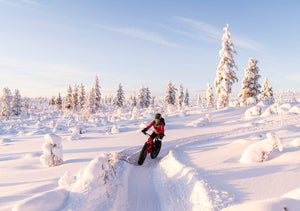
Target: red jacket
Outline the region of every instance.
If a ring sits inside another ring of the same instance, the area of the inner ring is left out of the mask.
[[[153,126],[154,128],[154,132],[159,135],[160,134],[164,134],[164,124],[161,122],[157,125],[155,121],[153,121],[146,127],[147,129],[147,130]]]

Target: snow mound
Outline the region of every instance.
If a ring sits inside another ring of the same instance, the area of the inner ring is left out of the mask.
[[[281,143],[279,137],[272,133],[267,133],[267,138],[261,141],[254,143],[247,147],[242,156],[240,160],[241,163],[246,163],[261,162],[266,161],[273,150],[277,148],[281,151],[283,150],[282,144]]]
[[[206,126],[210,123],[212,118],[211,117],[208,113],[205,117],[198,119],[187,124],[186,126],[199,127]]]
[[[199,179],[199,175],[195,169],[186,166],[178,161],[175,157],[173,151],[170,151],[168,155],[160,162],[158,167],[154,171],[155,179],[154,177],[156,189],[160,191],[158,193],[162,210],[174,210],[175,207],[177,211],[178,210],[219,210],[219,209],[227,206],[233,199],[228,197],[228,193],[219,191],[214,189],[208,184],[204,180]]]
[[[289,113],[298,114],[300,114],[300,108],[297,106],[293,106],[290,110],[289,108]]]
[[[60,186],[70,192],[69,200],[63,210],[110,210],[114,204],[116,200],[116,193],[121,192],[121,182],[122,172],[125,168],[126,162],[120,161],[120,153],[104,153],[90,162],[84,169],[80,170],[75,178],[69,174],[65,174],[59,181]]]
[[[262,113],[262,107],[260,106],[254,106],[246,110],[245,115],[247,117],[256,116],[260,116]]]
[[[294,139],[291,143],[290,141],[290,145],[296,147],[300,147],[300,138],[298,138]]]
[[[53,211],[60,210],[62,207],[67,198],[68,198],[69,192],[61,188],[60,188],[53,190],[39,194],[30,198],[23,200],[19,202],[13,206],[12,211],[25,211],[23,210],[38,211],[42,210],[45,211]]]

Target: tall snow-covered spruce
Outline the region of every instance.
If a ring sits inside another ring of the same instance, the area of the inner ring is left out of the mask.
[[[261,77],[259,74],[259,69],[257,65],[258,61],[252,58],[249,58],[248,66],[245,70],[245,76],[242,82],[242,91],[239,96],[241,104],[242,103],[246,103],[248,98],[254,98],[256,102],[258,100],[257,98],[260,92],[261,85],[258,82],[259,78]]]
[[[1,98],[1,115],[7,118],[7,119],[11,116],[12,112],[11,104],[12,100],[12,97],[10,89],[6,87],[6,88],[3,89],[3,94]]]
[[[214,103],[213,87],[214,86],[208,83],[207,85],[207,89],[205,93],[206,106],[209,107],[213,107]]]
[[[121,84],[120,82],[119,87],[117,91],[116,102],[116,106],[118,107],[122,107],[124,105],[125,97],[125,96],[122,85]]]
[[[171,105],[175,105],[176,99],[176,94],[177,88],[176,90],[174,83],[173,85],[171,81],[169,81],[167,86],[166,93],[167,94],[165,98],[167,103],[167,104]]]
[[[142,86],[139,92],[138,98],[140,107],[143,108],[148,108],[151,102],[151,95],[150,90],[147,86],[147,88],[145,88]]]
[[[95,76],[94,87],[94,92],[95,96],[94,99],[94,103],[95,105],[94,106],[96,111],[100,109],[101,99],[101,94],[100,89],[98,76]]]
[[[22,101],[20,93],[18,89],[16,89],[13,97],[12,106],[12,110],[13,114],[17,116],[21,114],[22,110]]]
[[[182,83],[179,84],[178,95],[179,93],[177,100],[178,100],[178,104],[181,108],[182,107],[184,100],[184,96]]]
[[[72,110],[72,89],[70,85],[69,84],[67,91],[67,95],[65,103],[65,108],[70,110],[71,108]]]
[[[216,92],[218,96],[218,107],[226,107],[229,103],[229,96],[232,91],[232,87],[233,83],[238,81],[236,74],[233,69],[235,68],[237,71],[237,68],[233,58],[233,53],[237,54],[234,47],[233,43],[231,41],[231,35],[229,31],[228,30],[229,27],[227,23],[227,25],[224,29],[224,33],[222,38],[223,42],[222,43],[222,48],[219,52],[219,55],[221,58],[217,69],[215,81],[214,83],[217,88]]]

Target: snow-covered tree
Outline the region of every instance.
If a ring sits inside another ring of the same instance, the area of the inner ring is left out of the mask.
[[[91,88],[88,94],[87,99],[85,106],[85,110],[89,113],[92,114],[96,112],[95,109],[95,97],[94,88]]]
[[[84,107],[85,103],[85,95],[86,97],[84,85],[81,83],[79,89],[78,102],[79,100],[78,104],[80,110],[81,109]]]
[[[71,108],[72,110],[72,89],[70,85],[69,85],[67,90],[67,94],[65,104],[65,108],[70,110]]]
[[[130,100],[131,105],[132,107],[136,107],[137,105],[136,92],[134,88],[133,91],[132,95],[129,100]]]
[[[49,105],[52,106],[56,105],[55,104],[55,98],[56,97],[52,96],[49,101]]]
[[[187,88],[186,91],[184,98],[184,104],[185,106],[189,106],[189,93]]]
[[[175,105],[176,99],[176,93],[177,89],[175,88],[175,84],[171,84],[173,83],[170,81],[169,81],[167,86],[166,93],[167,94],[165,98],[166,102],[170,105]]]
[[[61,110],[62,108],[62,100],[61,95],[59,92],[58,96],[55,101],[55,106],[56,104],[57,109]]]
[[[246,100],[249,98],[254,98],[257,100],[258,94],[259,96],[261,86],[258,82],[259,78],[261,77],[259,74],[259,69],[257,65],[258,61],[252,58],[250,58],[248,63],[248,67],[245,70],[245,76],[242,82],[242,91],[239,96],[240,100],[240,102],[244,103],[248,101]]]
[[[121,84],[120,82],[119,87],[117,91],[116,102],[115,102],[117,107],[122,107],[124,105],[125,97],[123,89]]]
[[[182,83],[179,84],[178,94],[179,94],[177,98],[178,102],[178,104],[181,108],[184,101],[184,96]]]
[[[145,105],[147,109],[149,106],[150,106],[152,97],[151,98],[151,93],[149,88],[147,88],[149,87],[145,88],[145,100],[146,98]]]
[[[265,78],[263,83],[261,92],[260,96],[260,100],[261,100],[267,103],[274,103],[274,99],[273,90],[267,78]]]
[[[232,91],[232,87],[233,83],[238,81],[236,74],[233,69],[237,69],[233,57],[233,53],[237,54],[231,41],[231,35],[229,31],[228,30],[229,27],[227,23],[227,25],[224,29],[224,33],[222,39],[223,40],[222,44],[222,48],[219,52],[219,55],[221,58],[217,69],[215,81],[214,83],[217,88],[216,92],[218,96],[218,107],[226,107],[229,103],[229,96]]]
[[[11,116],[12,112],[11,104],[12,102],[12,97],[10,89],[6,87],[6,88],[3,89],[3,94],[1,98],[1,115],[7,118],[7,119]]]
[[[200,93],[196,96],[197,100],[197,105],[201,105],[202,101],[201,94]]]
[[[95,109],[96,111],[99,110],[101,102],[101,95],[99,83],[98,76],[95,76],[94,88],[95,100],[94,98],[95,102],[94,100],[95,105]]]
[[[207,85],[207,89],[205,93],[206,106],[209,107],[213,107],[214,101],[213,89],[213,85],[212,85],[208,83]]]
[[[78,96],[78,86],[76,85],[75,84],[72,96],[72,106],[74,110],[77,110],[78,108],[79,103]]]
[[[41,162],[46,166],[53,167],[51,166],[56,166],[63,163],[63,154],[62,143],[62,139],[61,137],[54,134],[48,134],[44,136],[45,140],[45,141],[42,147],[43,151],[43,155],[40,158]]]
[[[151,102],[151,95],[150,90],[149,88],[145,88],[142,86],[139,92],[138,99],[140,107],[144,108],[148,108]]]
[[[16,89],[14,94],[13,99],[11,106],[12,106],[12,113],[17,116],[21,114],[22,110],[22,101],[21,96],[19,90]]]

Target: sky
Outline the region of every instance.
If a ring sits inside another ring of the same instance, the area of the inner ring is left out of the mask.
[[[260,84],[266,76],[274,91],[287,90],[299,90],[300,74],[298,62],[300,57],[300,46],[299,42],[300,32],[300,2],[295,0],[270,1],[252,0],[213,0],[209,1],[199,0],[92,0],[39,0],[0,0],[0,93],[5,86],[12,90],[19,89],[22,96],[35,97],[41,96],[46,97],[57,96],[59,92],[65,94],[69,84],[73,87],[82,83],[88,91],[93,85],[95,76],[98,76],[102,94],[107,95],[116,94],[120,82],[126,94],[130,95],[134,88],[137,93],[141,86],[148,87],[154,96],[164,96],[169,80],[178,88],[180,83],[193,95],[204,92],[207,88],[207,83],[213,84],[220,59],[219,55],[222,45],[223,28],[228,24],[232,42],[237,52],[233,57],[239,70],[235,70],[239,80],[233,87],[234,94],[240,92],[242,79],[250,57],[257,59],[261,77]]]

